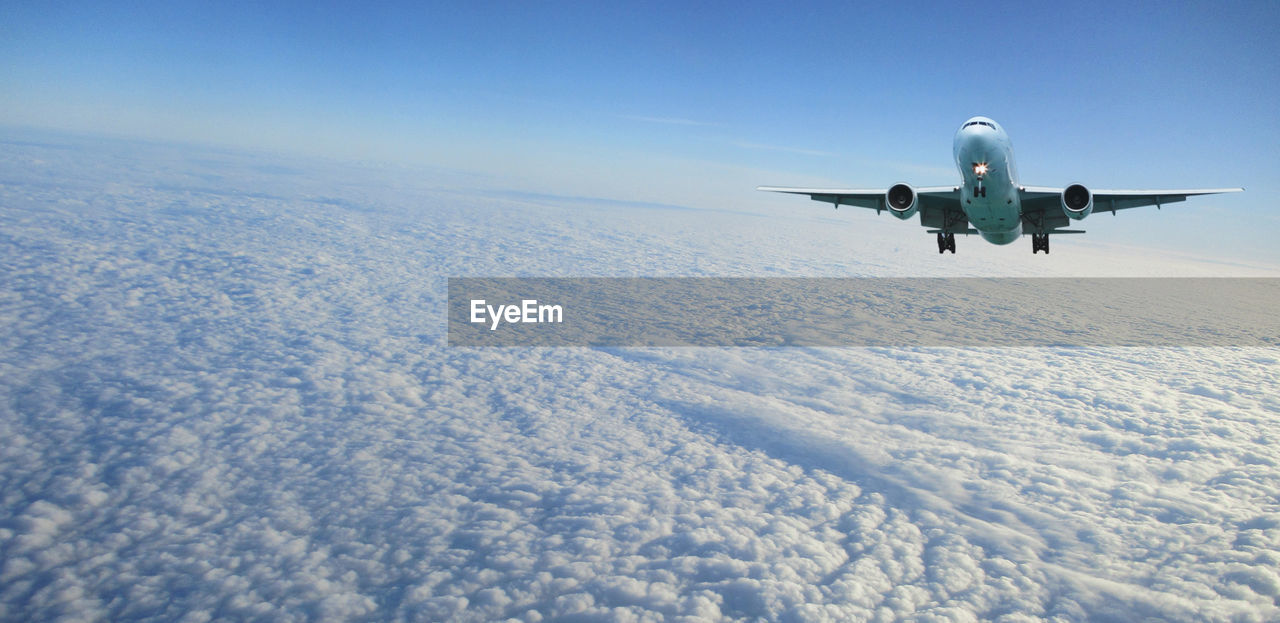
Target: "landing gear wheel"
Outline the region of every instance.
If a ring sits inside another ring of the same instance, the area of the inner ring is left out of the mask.
[[[1049,252],[1049,234],[1045,233],[1045,234],[1032,234],[1033,250],[1033,255],[1041,250],[1043,250],[1047,255]]]
[[[950,251],[954,255],[956,251],[955,235],[952,233],[948,233],[946,236],[946,249]]]
[[[937,242],[940,255],[947,250],[948,245],[947,240],[947,236],[943,233],[939,232],[937,235]]]

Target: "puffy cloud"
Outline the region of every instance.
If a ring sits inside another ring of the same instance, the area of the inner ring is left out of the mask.
[[[627,205],[557,205],[440,187],[450,180],[415,180],[407,172],[306,162],[272,170],[258,157],[191,153],[164,146],[76,143],[8,145],[0,159],[0,323],[0,500],[0,612],[6,618],[523,620],[994,620],[1132,618],[1263,620],[1276,617],[1280,541],[1276,353],[1266,349],[764,349],[468,350],[443,345],[445,277],[488,274],[613,275],[928,274],[944,264],[935,256],[894,263],[896,241],[833,226],[829,217],[765,216]],[[1106,272],[1102,263],[1044,269]],[[971,262],[957,270],[990,275],[991,267]]]

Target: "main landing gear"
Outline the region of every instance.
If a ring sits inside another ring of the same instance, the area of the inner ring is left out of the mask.
[[[940,254],[949,251],[954,255],[956,250],[955,241],[955,235],[952,233],[945,233],[937,233],[937,241]]]
[[[1033,254],[1043,250],[1045,254],[1049,254],[1049,234],[1045,233],[1046,234],[1032,234]]]

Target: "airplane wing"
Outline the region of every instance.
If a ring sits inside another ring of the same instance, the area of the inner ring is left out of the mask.
[[[756,190],[763,191],[808,195],[811,199],[834,204],[837,209],[841,206],[853,206],[874,209],[878,212],[887,209],[885,202],[888,189],[836,189],[759,186]],[[959,210],[959,186],[948,186],[928,187],[913,189],[917,192],[923,210],[925,202],[932,204],[947,204]]]
[[[1158,209],[1163,205],[1184,201],[1190,196],[1225,193],[1242,192],[1244,188],[1219,188],[1215,189],[1125,190],[1091,190],[1094,205],[1093,213],[1108,212],[1114,213],[1119,210],[1155,205]],[[1044,219],[1045,228],[1051,231],[1075,223],[1066,217],[1061,208],[1061,188],[1028,186],[1024,186],[1020,188],[1023,215],[1025,220]]]
[[[921,225],[930,228],[929,233],[978,233],[969,227],[967,218],[961,209],[960,186],[917,187]],[[1077,223],[1066,216],[1061,207],[1061,195],[1064,188],[1021,186],[1020,191],[1025,234],[1047,229],[1050,233],[1084,233],[1064,228]],[[1188,197],[1198,195],[1239,192],[1244,188],[1220,188],[1214,189],[1142,190],[1091,190],[1094,206],[1094,213],[1107,212],[1154,205],[1158,208],[1166,204],[1184,201]],[[842,206],[851,206],[873,209],[878,213],[887,209],[886,200],[887,189],[858,189],[802,188],[762,186],[756,190],[807,195],[814,200],[833,204],[837,209]]]
[[[971,228],[960,204],[960,187],[955,185],[915,188],[918,197],[920,224],[930,228],[929,233],[940,233],[974,234],[978,231]],[[878,213],[887,209],[886,200],[887,189],[857,189],[803,188],[760,186],[756,190],[807,195],[813,200],[834,204],[837,209],[842,206],[850,206],[873,209]]]

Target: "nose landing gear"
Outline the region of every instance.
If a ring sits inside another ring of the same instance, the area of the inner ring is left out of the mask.
[[[986,197],[984,182],[984,178],[990,168],[986,161],[982,162],[976,162],[972,163],[973,171],[977,182],[973,189],[973,197]]]
[[[954,255],[956,250],[955,243],[955,235],[952,233],[937,233],[937,242],[940,254],[949,251]]]

